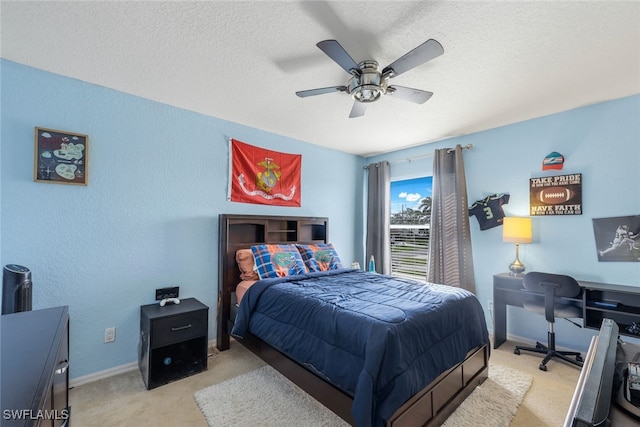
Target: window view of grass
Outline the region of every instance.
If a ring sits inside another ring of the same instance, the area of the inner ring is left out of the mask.
[[[393,275],[405,276],[424,280],[426,276],[428,253],[429,230],[425,228],[411,228],[407,229],[401,228],[395,228],[391,227],[391,249],[392,271]]]

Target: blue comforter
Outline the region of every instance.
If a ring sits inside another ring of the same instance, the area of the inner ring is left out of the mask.
[[[407,399],[430,383],[441,373],[463,360],[469,351],[489,341],[483,309],[476,297],[468,291],[444,285],[428,284],[356,270],[344,269],[258,281],[247,291],[241,302],[232,335],[240,339],[249,332],[311,369],[353,396],[352,414],[358,426],[382,426]]]

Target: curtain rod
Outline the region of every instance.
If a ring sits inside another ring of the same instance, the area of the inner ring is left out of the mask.
[[[410,162],[414,160],[430,157],[434,155],[435,151],[430,153],[403,159],[393,160],[389,161],[389,163],[395,163],[406,162],[404,161]],[[474,147],[473,146],[472,144],[466,144],[468,145],[462,147],[463,150],[470,150]],[[455,148],[449,148],[446,153],[450,153],[456,150],[455,149]],[[370,165],[363,166],[363,169],[365,169],[374,164],[368,164]]]

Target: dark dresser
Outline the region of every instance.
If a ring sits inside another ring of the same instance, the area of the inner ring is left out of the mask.
[[[14,313],[0,316],[1,332],[0,364],[1,368],[1,402],[2,410],[0,423],[3,427],[18,426],[39,426],[64,427],[70,425],[69,389],[69,317],[68,306]]]

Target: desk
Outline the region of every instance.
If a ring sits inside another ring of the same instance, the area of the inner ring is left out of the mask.
[[[603,318],[609,318],[615,321],[619,326],[620,334],[639,338],[640,334],[630,333],[627,328],[634,323],[640,325],[640,287],[628,286],[585,281],[578,281],[583,292],[576,298],[559,298],[558,301],[568,302],[581,308],[583,322],[582,326],[586,328],[599,329]],[[544,298],[544,295],[531,293],[523,288],[523,276],[513,276],[508,273],[501,273],[493,276],[494,348],[498,348],[507,339],[507,306],[523,307],[524,301],[531,298]]]

